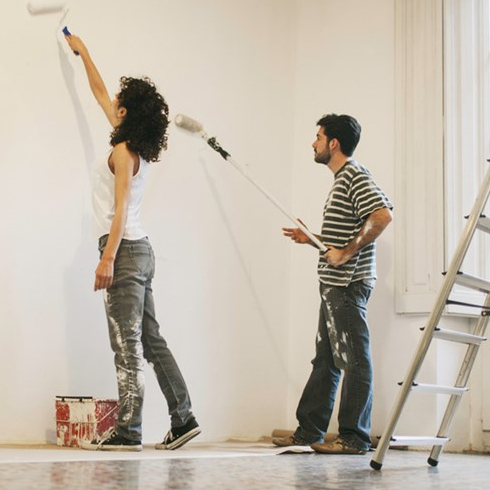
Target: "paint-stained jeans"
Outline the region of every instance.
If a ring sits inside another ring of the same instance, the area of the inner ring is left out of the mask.
[[[167,401],[172,427],[184,426],[192,417],[190,397],[184,380],[175,360],[165,341],[160,334],[155,312],[151,284],[154,275],[155,263],[153,250],[147,238],[137,240],[122,240],[114,263],[114,283],[107,290],[104,298],[111,345],[114,352],[120,405],[116,432],[131,440],[142,440],[142,413],[145,381],[144,376],[144,358],[153,367],[160,387]],[[99,238],[99,249],[101,256],[106,245],[108,236]]]
[[[322,442],[330,422],[337,390],[342,371],[344,371],[338,419],[340,436],[359,449],[369,449],[371,442],[370,438],[372,399],[372,368],[369,335],[366,313],[366,306],[372,290],[372,281],[356,281],[345,287],[331,286],[320,284],[321,303],[316,344],[316,355],[312,362],[313,367],[299,403],[296,414],[299,424],[295,435],[309,443]]]

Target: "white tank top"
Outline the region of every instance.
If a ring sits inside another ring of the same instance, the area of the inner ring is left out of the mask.
[[[94,162],[92,173],[92,200],[94,215],[94,231],[97,239],[98,238],[109,233],[114,215],[115,205],[115,177],[109,166],[109,158],[112,151]],[[131,184],[127,220],[123,236],[124,239],[133,240],[137,240],[146,236],[146,234],[140,223],[140,211],[146,179],[146,174],[149,164],[148,162],[139,157],[139,168],[137,174],[133,176]]]

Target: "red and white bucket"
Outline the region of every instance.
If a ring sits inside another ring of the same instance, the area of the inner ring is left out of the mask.
[[[116,425],[118,410],[118,401],[111,399],[96,399],[92,397],[57,396],[55,401],[56,409],[56,423],[57,445],[68,447],[81,447],[82,441],[91,441],[101,436],[107,431]]]

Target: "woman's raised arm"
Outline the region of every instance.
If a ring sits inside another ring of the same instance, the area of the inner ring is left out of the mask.
[[[78,36],[72,35],[67,35],[65,37],[71,49],[79,54],[84,64],[91,90],[98,103],[101,107],[110,123],[114,127],[118,124],[118,120],[112,106],[111,98],[110,98],[104,82],[97,68],[91,58],[87,48],[83,42]]]

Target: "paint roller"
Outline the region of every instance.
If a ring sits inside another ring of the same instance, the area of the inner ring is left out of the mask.
[[[60,26],[67,15],[69,10],[64,2],[35,1],[34,1],[30,1],[27,5],[27,9],[31,15],[35,16],[40,15],[62,12],[62,16],[60,20],[59,25]],[[71,34],[66,26],[61,30],[65,36],[70,36]],[[75,55],[79,55],[78,51],[74,51]]]
[[[327,252],[328,248],[313,234],[300,222],[295,218],[271,195],[262,187],[257,183],[232,159],[230,154],[225,150],[221,146],[218,142],[215,137],[209,138],[205,131],[201,123],[183,114],[178,114],[175,118],[175,124],[179,127],[192,133],[198,133],[207,142],[210,147],[221,155],[224,159],[230,163],[250,182],[278,209],[304,233],[305,233],[320,251]]]
[[[63,2],[32,1],[27,4],[27,8],[29,12],[33,15],[51,14],[52,13],[62,12],[66,14],[67,9],[65,3]]]

